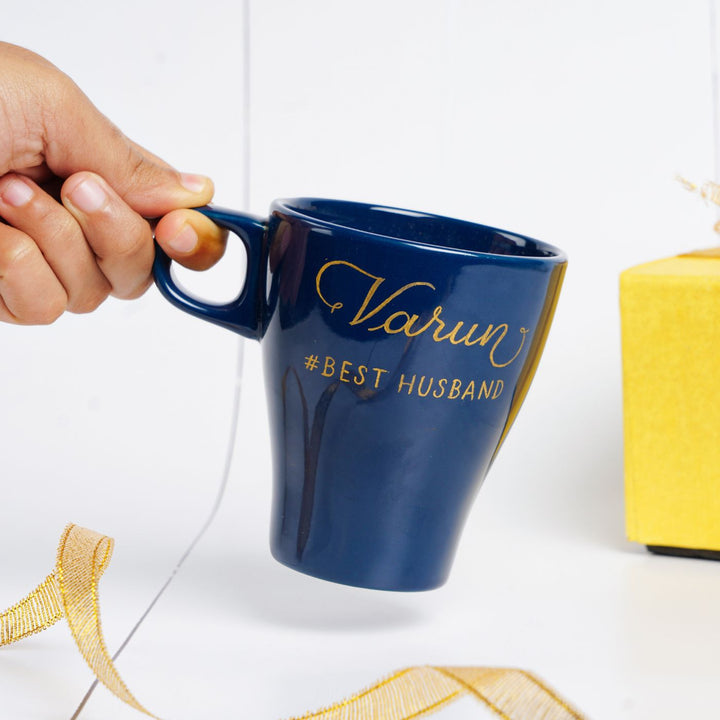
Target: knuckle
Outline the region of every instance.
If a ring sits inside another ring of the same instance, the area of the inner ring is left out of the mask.
[[[54,293],[52,297],[46,298],[43,302],[39,303],[33,302],[32,305],[15,310],[15,314],[21,323],[31,325],[49,325],[53,323],[62,316],[67,307],[67,297],[62,293]]]
[[[52,198],[46,197],[32,202],[32,207],[25,221],[26,229],[29,234],[36,236],[38,245],[43,248],[57,246],[67,247],[68,243],[76,242],[82,234],[79,224],[71,214],[61,205]]]
[[[121,259],[126,259],[135,257],[147,251],[151,246],[151,236],[144,232],[144,228],[133,232],[129,232],[127,236],[122,239],[122,241],[117,243],[114,254]]]
[[[49,244],[58,244],[64,239],[71,238],[80,234],[80,230],[78,225],[74,218],[68,213],[61,210],[60,206],[53,204],[38,209],[38,220],[44,229],[45,237],[45,241]]]
[[[40,314],[39,324],[49,325],[53,323],[62,316],[67,308],[67,299],[59,294],[53,301],[49,301],[43,309]]]
[[[133,190],[140,188],[144,188],[151,187],[157,184],[156,170],[143,156],[134,146],[128,144],[126,163],[128,183],[128,189]]]
[[[0,244],[0,277],[7,275],[12,275],[25,265],[31,259],[35,247],[33,242],[28,238],[18,235],[3,240]]]
[[[152,284],[152,277],[148,276],[142,281],[131,288],[129,288],[119,291],[113,292],[113,296],[125,300],[133,300],[142,296]]]
[[[67,310],[75,314],[86,314],[94,311],[105,301],[109,293],[109,288],[100,286],[87,289],[70,297],[67,306]]]
[[[65,290],[49,268],[39,248],[31,237],[11,228],[7,228],[0,236],[0,288],[3,294],[3,303],[16,323],[26,325],[47,325],[56,321],[66,310],[68,298]]]
[[[131,212],[126,212],[122,208],[113,214],[112,218],[107,217],[107,224],[96,232],[89,231],[86,233],[88,241],[97,256],[104,260],[117,260],[121,262],[130,262],[139,257],[152,256],[152,235],[149,225],[145,220]]]
[[[0,247],[0,276],[4,289],[4,301],[16,322],[25,325],[48,325],[54,322],[65,312],[67,305],[67,296],[63,288],[57,282],[50,279],[40,268],[42,257],[33,241],[29,237],[18,234],[3,237]]]
[[[87,296],[84,297],[71,299],[68,303],[67,310],[74,314],[87,314],[92,312],[98,308],[106,298]]]
[[[147,279],[139,280],[136,279],[132,280],[125,279],[124,283],[118,283],[114,285],[110,294],[115,298],[122,300],[133,300],[141,297],[152,283],[152,281]]]

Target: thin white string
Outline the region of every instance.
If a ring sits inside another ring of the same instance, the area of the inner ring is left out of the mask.
[[[244,154],[243,165],[243,208],[246,212],[250,211],[251,188],[250,184],[251,174],[251,34],[250,30],[251,24],[250,4],[251,0],[243,0],[242,8],[243,22],[243,103],[242,107],[243,121],[243,150]]]
[[[710,51],[712,94],[713,132],[714,154],[714,181],[720,184],[720,74],[718,51],[718,23],[717,0],[709,0]],[[720,219],[720,205],[716,209],[716,219]]]
[[[244,362],[244,339],[238,338],[238,344],[233,401],[228,441],[226,448],[225,462],[219,486],[211,509],[200,529],[180,557],[172,571],[112,657],[113,662],[118,658],[164,593],[214,521],[224,498],[229,480],[233,459],[242,394],[242,377]],[[243,0],[243,56],[244,96],[242,109],[244,130],[243,135],[243,209],[249,210],[250,198],[250,13],[250,0]],[[77,720],[100,681],[95,679],[69,720]]]
[[[235,384],[229,436],[226,452],[225,463],[220,483],[213,506],[202,526],[180,557],[172,571],[141,616],[112,657],[113,662],[118,658],[168,587],[211,525],[215,518],[222,503],[228,483],[232,465],[242,392],[242,373],[244,361],[244,340],[238,339],[238,347]],[[76,720],[87,703],[98,684],[99,680],[95,679],[69,720]]]

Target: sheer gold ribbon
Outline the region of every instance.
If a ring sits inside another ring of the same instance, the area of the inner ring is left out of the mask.
[[[465,695],[471,695],[484,704],[498,716],[507,720],[583,720],[583,716],[534,675],[522,670],[509,668],[457,667],[420,666],[401,670],[366,690],[328,708],[292,720],[410,720],[435,711]]]
[[[63,617],[67,620],[73,637],[82,655],[99,681],[127,704],[154,718],[133,696],[121,678],[108,652],[101,629],[98,589],[99,580],[109,563],[114,544],[113,540],[91,530],[71,524],[65,528],[58,547],[55,571],[39,586],[21,601],[0,615],[0,646],[7,645],[48,628]]]
[[[520,669],[469,667],[438,667],[424,666],[404,669],[354,696],[320,711],[307,714],[294,720],[410,720],[438,710],[462,696],[471,695],[483,703],[498,716],[510,720],[583,720],[583,716],[534,675]],[[102,634],[98,595],[98,582],[109,562],[113,547],[113,539],[75,525],[68,525],[62,535],[58,550],[55,571],[29,595],[0,615],[0,646],[7,645],[46,629],[65,616],[77,646],[97,678],[119,698],[137,710],[153,717],[133,696],[121,678],[109,654]]]

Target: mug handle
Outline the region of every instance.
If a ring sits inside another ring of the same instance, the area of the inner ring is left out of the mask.
[[[260,271],[267,225],[262,219],[219,207],[207,206],[195,209],[220,226],[236,234],[244,244],[247,254],[247,271],[244,285],[238,297],[225,304],[204,301],[189,294],[176,284],[171,274],[172,259],[155,243],[156,254],[153,268],[155,283],[162,295],[171,303],[187,313],[233,331],[245,337],[259,340],[262,335],[263,298],[259,285],[266,275]]]

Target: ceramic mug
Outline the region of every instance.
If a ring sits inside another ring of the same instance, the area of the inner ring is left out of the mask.
[[[464,522],[473,500],[528,390],[548,333],[566,265],[564,253],[549,245],[514,233],[454,219],[374,205],[322,199],[275,200],[267,220],[212,206],[199,210],[242,240],[249,256],[243,290],[234,301],[216,305],[191,296],[172,280],[169,258],[159,250],[155,265],[156,284],[168,300],[184,311],[261,342],[273,454],[274,478],[270,549],[279,562],[313,576],[349,585],[388,590],[427,590],[446,581]]]

